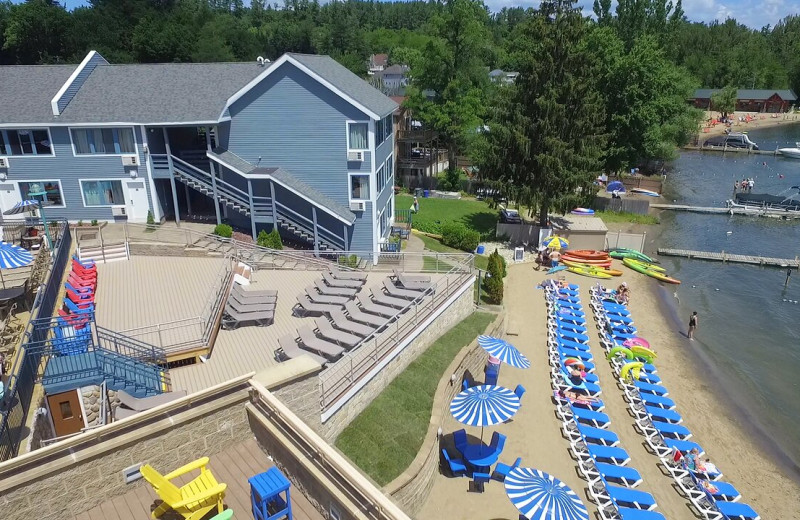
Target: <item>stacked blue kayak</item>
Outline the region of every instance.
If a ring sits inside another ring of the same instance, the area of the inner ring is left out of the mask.
[[[659,457],[677,484],[681,492],[707,520],[759,520],[759,516],[749,505],[740,503],[741,495],[734,486],[721,480],[722,474],[710,460],[700,460],[706,454],[700,445],[690,440],[692,435],[688,428],[681,425],[683,419],[676,409],[676,403],[668,397],[669,393],[659,377],[651,359],[639,358],[625,344],[638,337],[630,311],[626,306],[608,298],[608,292],[599,284],[591,289],[591,307],[601,335],[601,343],[608,353],[612,367],[620,382],[639,431],[643,434],[651,451]]]

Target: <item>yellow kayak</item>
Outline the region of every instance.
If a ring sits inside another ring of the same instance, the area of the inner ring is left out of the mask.
[[[590,277],[604,279],[610,279],[612,276],[606,273],[601,270],[588,268],[578,267],[568,267],[568,271],[577,274]]]
[[[660,266],[653,264],[633,259],[634,258],[624,258],[623,263],[627,266],[637,271],[636,267],[640,267],[646,269],[658,272],[665,273],[666,269]]]
[[[562,263],[570,267],[595,270],[612,276],[622,276],[623,272],[619,270],[609,268],[605,268],[588,264],[581,263],[562,259]]]

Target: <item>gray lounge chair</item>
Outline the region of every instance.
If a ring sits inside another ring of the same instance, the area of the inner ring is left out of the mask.
[[[314,353],[302,349],[291,336],[286,336],[279,338],[279,348],[275,352],[276,361],[281,361],[287,359],[293,359],[304,355],[308,356],[313,360],[322,365],[326,364],[328,360]]]
[[[389,296],[379,291],[377,293],[371,289],[372,299],[377,304],[396,308],[401,309],[409,305],[410,301]]]
[[[315,319],[315,323],[317,326],[317,330],[322,337],[329,340],[334,341],[341,345],[349,347],[353,347],[359,343],[362,339],[361,337],[350,333],[335,329],[327,319],[321,317]]]
[[[314,284],[318,291],[323,295],[336,296],[353,297],[359,291],[356,289],[349,288],[331,287],[327,286],[323,281],[318,279],[319,280],[315,280]]]
[[[367,281],[367,274],[365,273],[353,271],[344,271],[334,267],[330,269],[330,274],[335,278],[341,280],[350,280]]]
[[[334,310],[341,310],[341,304],[335,304],[315,303],[310,300],[307,295],[299,295],[297,298],[297,305],[293,308],[293,313],[298,316],[322,315],[323,314],[329,313]]]
[[[346,316],[342,310],[331,311],[330,315],[333,320],[333,326],[339,329],[361,337],[365,337],[375,332],[376,328],[353,321]]]
[[[277,296],[257,296],[253,297],[247,296],[237,291],[231,291],[229,296],[228,301],[235,301],[241,305],[250,305],[260,303],[270,303],[275,304],[277,300]]]
[[[383,284],[387,294],[390,296],[410,300],[415,300],[423,296],[424,292],[398,288],[388,279],[384,279]]]
[[[240,313],[247,313],[269,311],[275,311],[276,303],[263,303],[256,300],[246,303],[241,303],[230,297],[226,305]]]
[[[235,291],[240,295],[246,298],[277,297],[279,291],[275,290],[247,290],[241,285],[237,283],[233,284],[232,292]]]
[[[226,330],[233,330],[246,323],[254,323],[260,326],[267,326],[272,324],[274,320],[274,311],[240,312],[226,304],[222,319],[222,328]]]
[[[118,390],[117,395],[121,405],[114,410],[114,420],[120,420],[135,414],[178,399],[186,396],[187,392],[183,390],[168,392],[149,397],[139,398],[132,396],[123,390]]]
[[[359,295],[357,298],[364,312],[380,316],[387,318],[391,318],[397,315],[398,311],[393,308],[377,304],[365,296]]]
[[[401,284],[406,285],[406,283],[431,283],[431,277],[422,275],[409,275],[402,272],[398,269],[394,267],[393,272],[395,277]]]
[[[317,337],[311,329],[305,325],[297,329],[302,344],[308,349],[319,353],[332,360],[337,358],[345,352],[345,349],[334,343]]]
[[[387,324],[387,319],[376,315],[364,312],[355,302],[351,301],[344,305],[351,320],[369,325],[374,327],[381,328]],[[395,312],[391,309],[386,309],[391,312]]]
[[[336,279],[328,272],[323,272],[323,278],[326,284],[331,287],[337,287],[357,289],[361,288],[365,282],[361,280],[342,280]]]
[[[344,305],[350,298],[339,296],[334,296],[319,294],[314,286],[308,286],[305,290],[306,294],[311,301],[315,303],[333,304]]]

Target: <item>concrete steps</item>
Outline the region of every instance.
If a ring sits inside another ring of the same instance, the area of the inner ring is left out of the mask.
[[[97,263],[105,263],[114,261],[129,260],[129,251],[126,242],[121,243],[107,244],[100,246],[85,246],[77,248],[77,252],[78,258],[82,261],[93,261]]]

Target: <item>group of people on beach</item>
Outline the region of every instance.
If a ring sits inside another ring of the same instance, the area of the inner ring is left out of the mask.
[[[746,178],[741,181],[736,180],[734,184],[734,193],[738,193],[741,188],[741,193],[750,193],[754,185],[754,178]]]
[[[550,268],[557,267],[561,259],[561,254],[557,249],[545,248],[541,248],[537,251],[537,255],[535,260],[536,266],[534,269],[538,271],[543,267]]]

